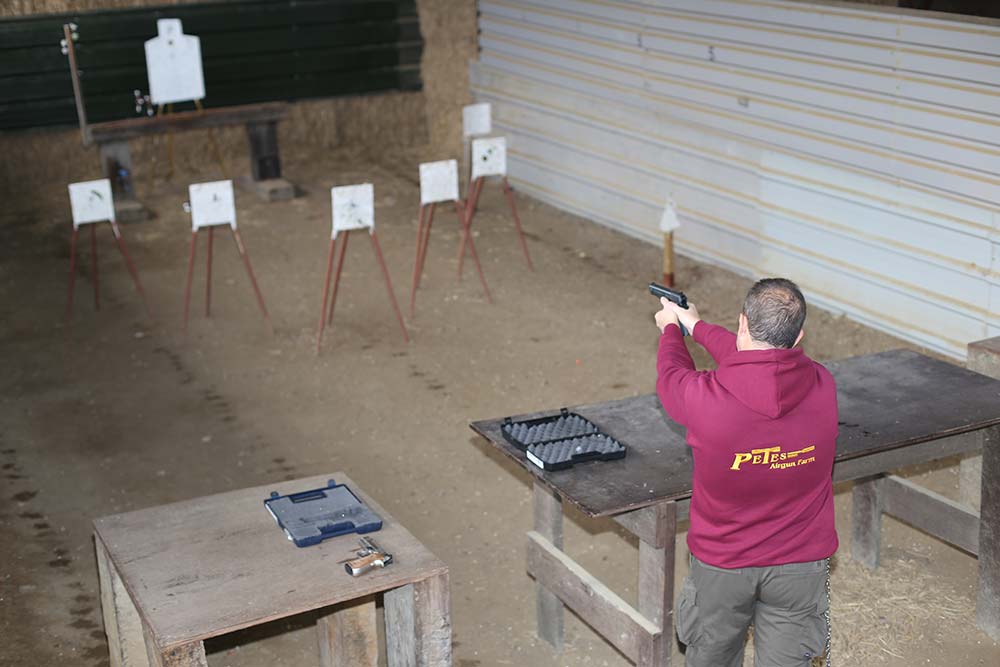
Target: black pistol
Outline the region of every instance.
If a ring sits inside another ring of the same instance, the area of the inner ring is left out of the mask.
[[[648,288],[650,293],[657,298],[664,297],[684,309],[688,309],[687,296],[683,293],[666,287],[654,282],[650,282]],[[678,323],[683,336],[688,336],[689,333],[683,324]]]

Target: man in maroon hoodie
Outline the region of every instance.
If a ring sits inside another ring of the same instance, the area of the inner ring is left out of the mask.
[[[817,666],[829,659],[829,558],[837,549],[831,477],[838,429],[836,386],[830,373],[795,347],[802,338],[807,305],[796,284],[784,279],[759,280],[746,296],[736,334],[701,320],[693,304],[685,311],[664,298],[655,319],[661,333],[657,363],[657,394],[670,417],[687,428],[687,441],[693,451],[694,469],[688,541],[692,569],[680,592],[675,623],[679,639],[687,645],[686,665],[724,667],[741,665],[748,627],[754,625],[755,667]],[[696,371],[678,325],[682,324],[719,364],[716,371]]]

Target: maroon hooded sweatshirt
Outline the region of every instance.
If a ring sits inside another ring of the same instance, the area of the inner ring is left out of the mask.
[[[715,371],[697,371],[677,326],[668,324],[659,340],[657,394],[670,417],[687,428],[687,441],[693,452],[694,468],[688,544],[692,554],[705,564],[728,569],[814,561],[831,556],[839,546],[834,521],[832,471],[838,428],[836,387],[832,375],[798,348],[737,351],[735,334],[722,327],[699,321],[692,332],[693,339],[707,349],[719,366]]]

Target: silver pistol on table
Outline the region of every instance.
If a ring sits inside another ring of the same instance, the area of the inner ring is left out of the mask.
[[[372,539],[368,537],[360,537],[360,543],[362,548],[355,553],[357,557],[344,562],[346,572],[352,576],[359,576],[377,567],[383,568],[393,563],[393,556],[382,548]]]

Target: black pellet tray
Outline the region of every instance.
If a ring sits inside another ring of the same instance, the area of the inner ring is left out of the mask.
[[[535,465],[544,470],[557,470],[567,468],[582,462],[594,460],[611,460],[623,458],[626,454],[626,447],[613,438],[601,433],[594,433],[530,446],[526,449],[526,457]]]
[[[592,422],[578,414],[569,412],[567,408],[562,408],[559,415],[514,422],[509,416],[505,419],[501,427],[501,431],[505,439],[519,449],[526,450],[531,446],[553,442],[565,439],[600,433],[600,429]]]

